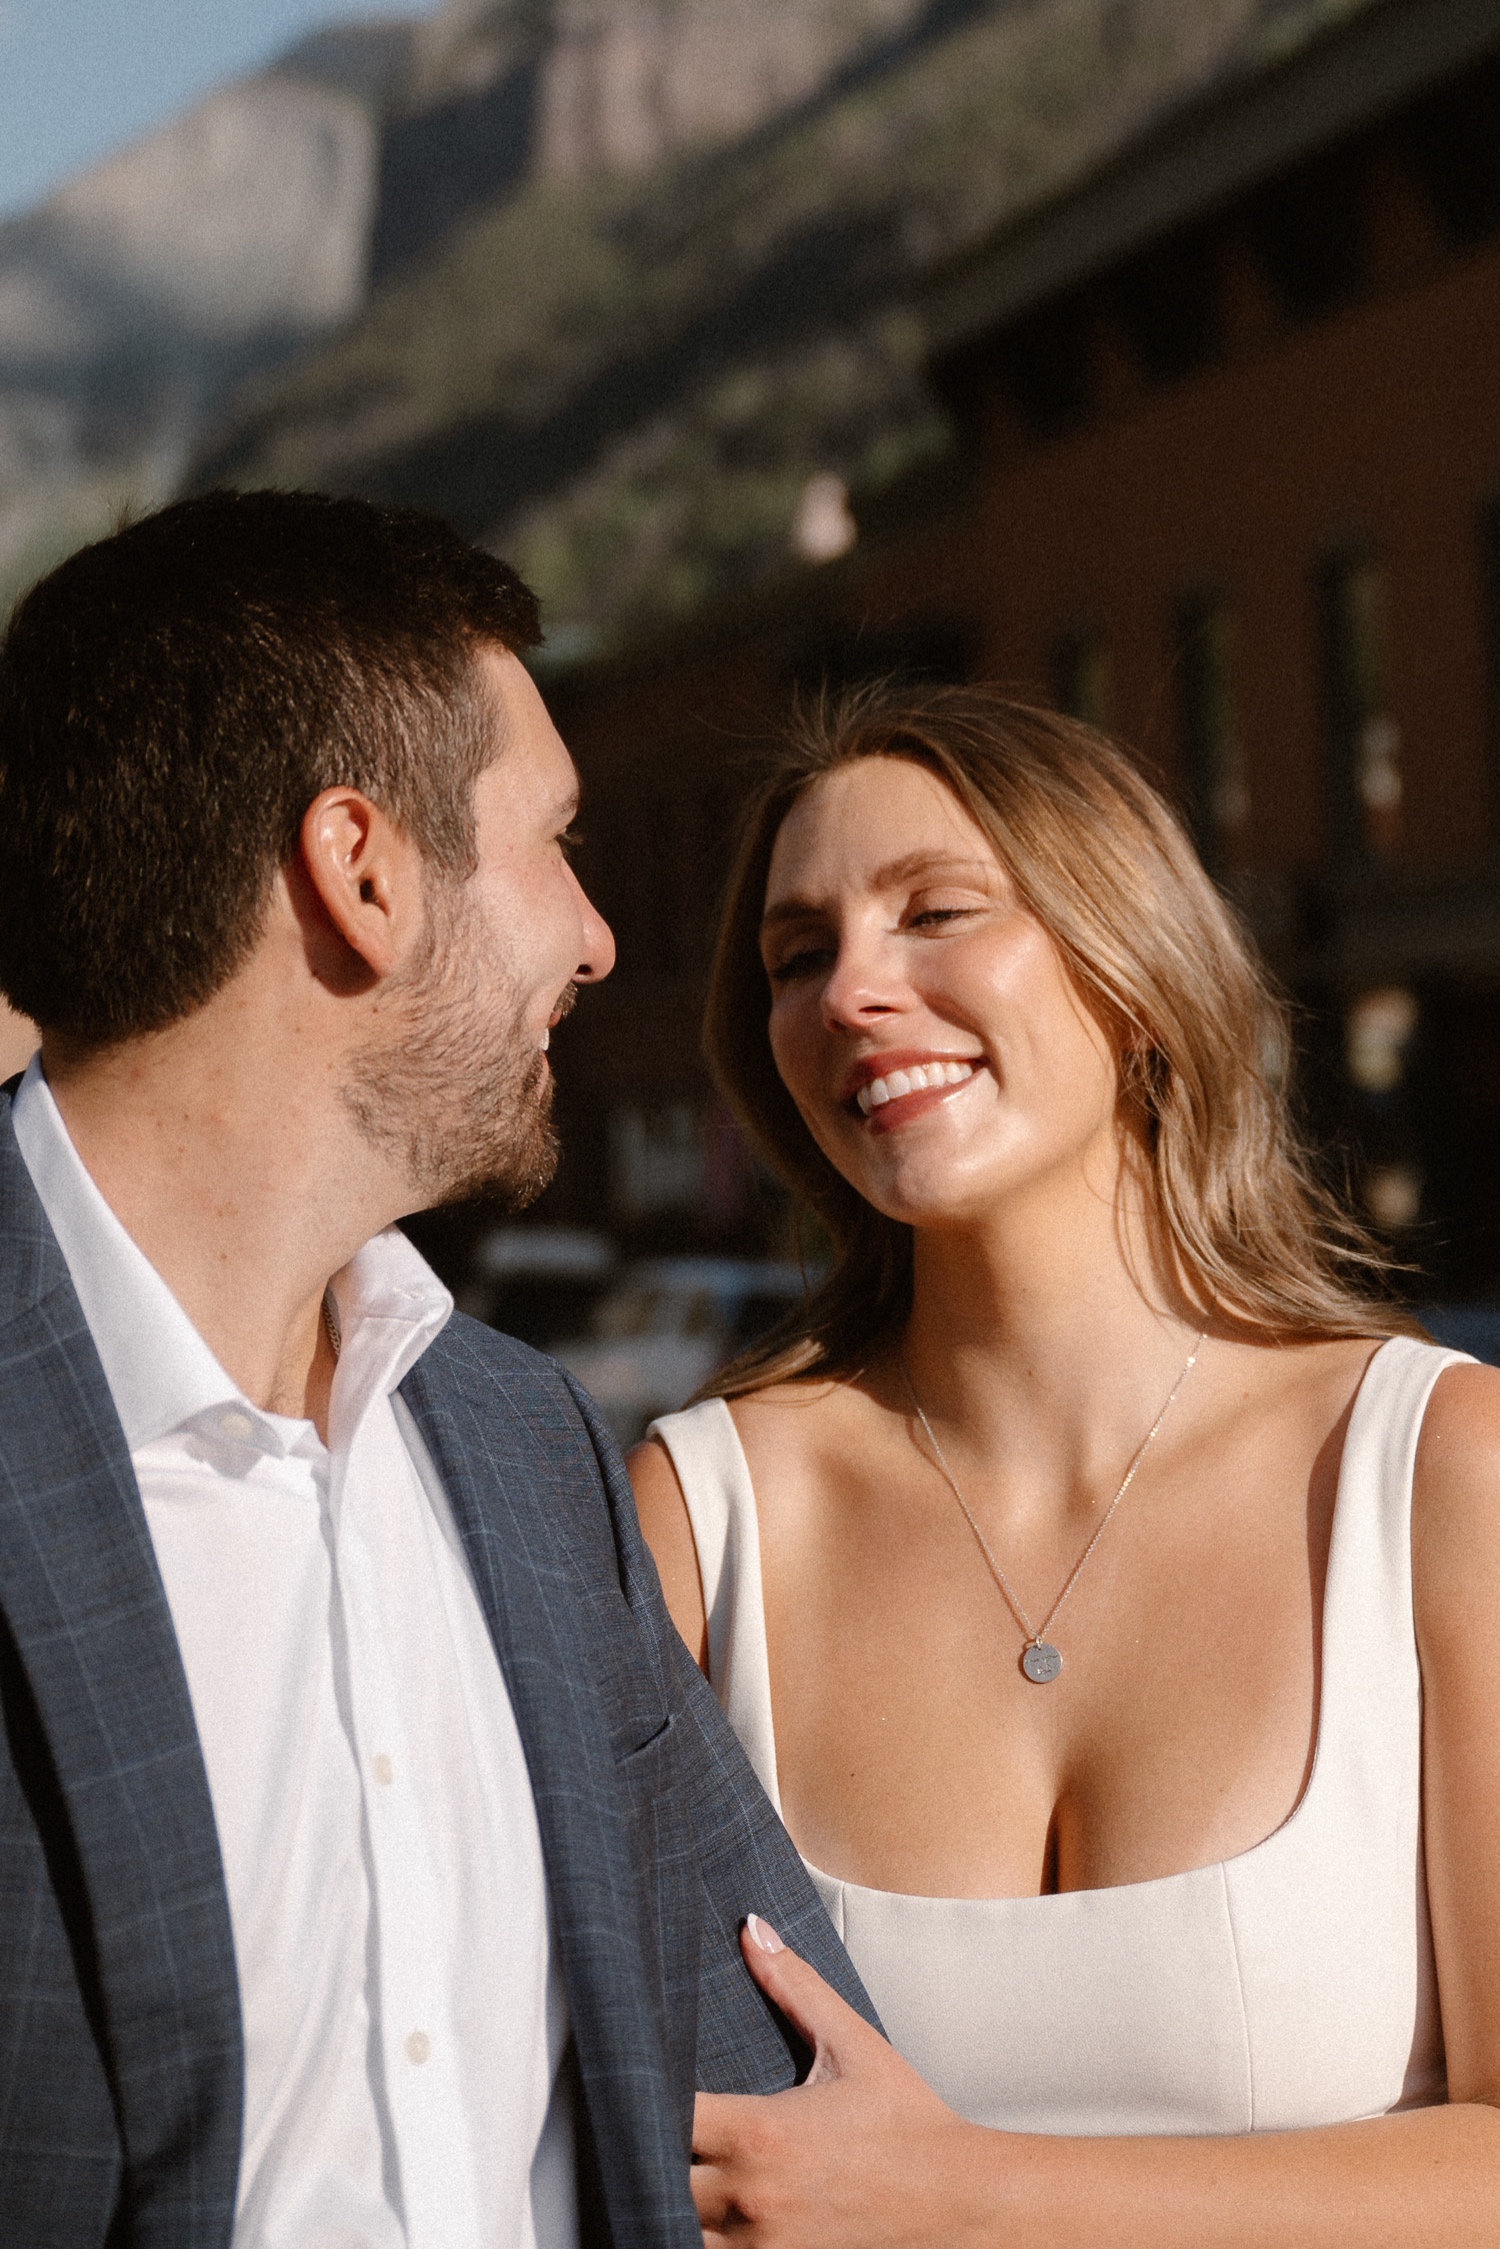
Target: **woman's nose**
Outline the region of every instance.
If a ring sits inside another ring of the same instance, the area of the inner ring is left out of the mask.
[[[897,981],[881,958],[879,948],[844,942],[822,988],[821,1001],[825,1020],[832,1028],[857,1028],[897,1010],[900,1003]]]

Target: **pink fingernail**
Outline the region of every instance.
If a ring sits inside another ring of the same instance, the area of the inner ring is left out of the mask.
[[[754,1914],[747,1916],[747,1927],[753,1944],[759,1949],[769,1954],[775,1954],[786,1948],[776,1931]]]

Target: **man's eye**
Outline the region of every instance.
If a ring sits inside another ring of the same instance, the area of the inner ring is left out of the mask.
[[[584,839],[582,832],[575,827],[570,827],[560,833],[556,839],[565,854],[570,856],[582,846]]]

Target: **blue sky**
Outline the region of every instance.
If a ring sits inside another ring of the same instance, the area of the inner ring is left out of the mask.
[[[222,80],[255,68],[313,28],[339,21],[428,12],[434,0],[393,0],[385,7],[372,0],[0,0],[0,216],[26,208],[68,175],[154,126]]]

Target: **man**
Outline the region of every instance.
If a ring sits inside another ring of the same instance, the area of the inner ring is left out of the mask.
[[[19,606],[0,652],[0,989],[42,1028],[42,1056],[0,1098],[0,2229],[6,2249],[571,2249],[576,2244],[698,2245],[687,2164],[693,2087],[755,2093],[793,2082],[793,2043],[745,1970],[736,1930],[761,1911],[858,2006],[865,2003],[798,1863],[665,1616],[616,1458],[587,1401],[552,1363],[462,1318],[393,1220],[478,1191],[518,1209],[552,1173],[548,1032],[614,953],[566,858],[576,778],[517,654],[538,639],[534,601],[510,571],[425,517],[303,495],[215,495],[180,503],[70,558]]]

